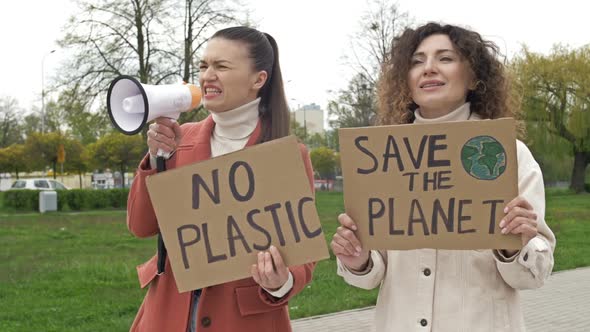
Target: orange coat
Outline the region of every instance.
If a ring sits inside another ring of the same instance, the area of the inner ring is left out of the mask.
[[[263,290],[252,278],[244,279],[204,288],[198,303],[197,316],[197,332],[230,332],[237,331],[276,332],[291,331],[287,304],[290,298],[301,291],[311,280],[315,263],[309,263],[300,266],[290,267],[294,282],[292,290],[282,298],[276,299]],[[149,285],[149,289],[129,331],[146,332],[187,332],[192,291],[179,294],[168,258],[166,260],[165,274],[157,276],[157,254],[145,263],[137,267],[141,288]],[[156,235],[159,230],[155,214],[146,187],[145,178],[156,173],[155,169],[149,169],[147,156],[141,163],[130,190],[127,209],[127,224],[130,231],[138,237],[150,237]],[[211,116],[200,122],[181,125],[183,135],[175,154],[167,162],[168,169],[204,160],[211,159],[210,138],[215,124]],[[305,146],[301,145],[300,149],[312,189],[313,191],[313,173],[310,159]],[[254,145],[260,133],[260,121],[246,146]]]

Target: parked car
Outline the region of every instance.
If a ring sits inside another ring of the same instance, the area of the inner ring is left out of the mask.
[[[11,190],[25,189],[34,190],[69,190],[69,188],[60,182],[52,179],[38,178],[32,178],[28,179],[23,179],[15,180],[10,189]]]

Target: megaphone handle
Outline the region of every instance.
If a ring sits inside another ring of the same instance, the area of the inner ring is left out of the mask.
[[[167,254],[167,250],[164,243],[161,232],[158,235],[157,247],[158,251],[157,274],[160,275],[165,272],[165,262]],[[158,173],[166,171],[166,161],[165,157],[158,155],[156,159],[157,171]]]
[[[159,275],[164,274],[165,270],[165,263],[167,254],[167,250],[164,243],[163,238],[160,231],[158,234],[157,248],[158,250],[157,273]],[[158,149],[156,160],[157,171],[158,173],[166,171],[166,160],[170,157],[170,153],[166,152],[161,149]]]
[[[157,171],[158,173],[161,172],[166,171],[166,158],[159,153],[158,154],[156,158]]]

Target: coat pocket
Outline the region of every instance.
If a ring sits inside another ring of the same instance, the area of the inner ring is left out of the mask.
[[[245,316],[266,313],[278,310],[284,309],[286,306],[286,304],[277,306],[271,306],[262,301],[259,296],[259,285],[243,287],[237,287],[235,290],[238,305],[241,316]]]
[[[151,259],[144,263],[136,267],[141,288],[145,288],[157,275],[157,259],[159,258],[155,254]]]

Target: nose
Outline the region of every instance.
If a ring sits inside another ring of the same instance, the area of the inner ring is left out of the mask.
[[[427,76],[431,74],[436,73],[436,66],[435,59],[431,58],[427,58],[429,59],[426,59],[423,67],[424,73],[423,71],[424,76]]]
[[[200,77],[203,81],[211,81],[216,79],[216,74],[214,69],[213,66],[209,66],[204,72],[201,72]]]

